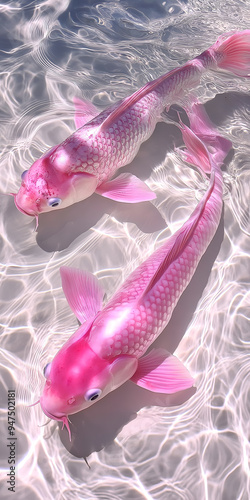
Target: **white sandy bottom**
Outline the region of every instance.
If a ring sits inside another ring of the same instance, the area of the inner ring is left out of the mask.
[[[145,143],[133,163],[125,169],[145,180],[158,196],[155,202],[132,205],[115,203],[96,195],[68,209],[41,216],[37,234],[34,221],[16,210],[12,197],[0,194],[1,221],[0,240],[1,283],[0,291],[1,325],[1,457],[1,499],[9,498],[7,478],[10,468],[8,461],[7,390],[16,390],[15,438],[16,498],[28,500],[90,499],[245,500],[249,498],[249,314],[249,242],[250,232],[249,209],[249,130],[250,112],[249,83],[243,79],[212,74],[202,81],[197,93],[220,132],[233,142],[233,152],[229,154],[223,174],[225,183],[224,211],[218,230],[193,279],[180,301],[169,324],[155,344],[174,352],[188,368],[195,380],[196,389],[170,396],[149,393],[129,382],[86,411],[71,417],[72,443],[55,421],[41,427],[47,420],[38,406],[27,408],[28,404],[38,400],[44,383],[43,368],[77,327],[77,322],[67,305],[61,288],[59,267],[66,264],[91,271],[100,279],[108,298],[134,268],[185,221],[207,188],[207,182],[180,160],[173,149],[181,144],[180,132],[174,126],[159,124],[150,140]],[[1,152],[0,193],[17,192],[21,173],[48,148],[60,142],[74,130],[72,99],[74,95],[91,99],[100,109],[131,93],[149,80],[197,55],[214,42],[219,34],[249,26],[249,7],[240,2],[228,2],[227,13],[222,2],[197,4],[193,2],[105,2],[96,7],[63,0],[32,3],[24,10],[22,1],[2,8],[4,45],[0,55],[2,76],[0,120]],[[88,457],[90,471],[82,458]]]

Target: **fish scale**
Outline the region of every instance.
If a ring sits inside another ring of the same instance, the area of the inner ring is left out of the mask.
[[[212,238],[218,225],[222,207],[222,175],[219,167],[215,173],[214,184],[211,192],[203,197],[193,214],[180,230],[133,272],[94,321],[90,334],[89,343],[98,355],[109,358],[125,354],[136,356],[141,356],[162,331],[170,320],[173,311],[181,295],[193,276],[200,259]],[[170,262],[166,270],[151,290],[145,293],[148,285],[167,254],[176,243],[178,235],[182,235],[190,224],[190,220],[196,226],[188,243],[177,258]],[[200,209],[204,204],[203,210],[199,213]],[[123,318],[119,326],[119,318]]]
[[[197,67],[189,64],[187,70],[181,69],[181,73],[174,74],[172,78],[166,77],[166,81],[161,81],[155,89],[130,106],[106,129],[103,125],[105,121],[112,113],[105,112],[74,133],[55,149],[51,157],[51,161],[56,168],[61,164],[61,156],[66,154],[69,159],[68,170],[72,172],[84,171],[95,175],[98,180],[98,185],[112,176],[117,169],[131,162],[136,155],[142,143],[150,137],[165,108],[170,106],[172,100],[184,95],[184,90],[178,87],[184,79],[189,88],[196,83],[201,71]],[[119,109],[120,103],[114,108]]]
[[[67,151],[69,152],[70,161],[69,166],[69,171],[84,171],[93,174],[98,178],[98,186],[105,180],[111,177],[117,169],[132,161],[139,149],[142,142],[146,140],[152,133],[164,107],[161,95],[161,99],[155,95],[151,94],[146,96],[129,109],[121,116],[107,129],[102,130],[100,124],[107,115],[105,112],[102,118],[93,119],[87,126],[84,126],[69,137],[56,149],[52,156],[51,160],[56,167],[59,157]]]

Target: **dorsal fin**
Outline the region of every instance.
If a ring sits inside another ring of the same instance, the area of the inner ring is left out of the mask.
[[[180,255],[191,238],[196,228],[200,218],[204,210],[206,203],[209,198],[214,186],[214,171],[211,176],[210,185],[208,190],[205,194],[203,198],[197,206],[189,220],[184,225],[176,236],[174,240],[173,244],[168,250],[163,260],[152,277],[146,288],[143,293],[141,299],[145,297],[145,295],[149,293],[159,280],[160,280],[167,269]]]
[[[97,313],[102,307],[103,291],[97,278],[91,273],[74,268],[71,268],[63,265],[60,269],[63,291],[70,307],[81,323],[85,323],[86,321],[95,317]]]
[[[111,125],[113,121],[119,118],[127,109],[133,105],[150,92],[154,90],[161,83],[168,78],[179,72],[180,70],[183,71],[184,67],[193,66],[192,62],[188,62],[187,64],[178,68],[174,69],[167,73],[161,76],[157,79],[147,83],[146,85],[139,89],[130,96],[124,99],[107,117],[103,122],[100,127],[101,130],[105,129]]]

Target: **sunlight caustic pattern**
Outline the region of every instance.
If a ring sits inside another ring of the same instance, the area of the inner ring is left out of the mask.
[[[16,390],[17,481],[15,498],[29,500],[119,499],[188,500],[201,499],[246,500],[250,497],[249,472],[249,272],[250,264],[249,173],[250,113],[249,80],[212,73],[202,80],[196,93],[221,134],[232,141],[233,147],[223,168],[224,186],[224,213],[215,238],[204,256],[190,285],[177,307],[169,325],[154,345],[176,353],[195,379],[196,390],[170,396],[148,393],[129,382],[86,411],[71,417],[72,443],[54,421],[43,427],[47,421],[38,406],[26,407],[39,398],[44,381],[43,368],[77,327],[77,322],[67,306],[61,287],[59,268],[63,265],[87,269],[99,278],[108,299],[125,278],[171,234],[183,224],[207,189],[207,181],[181,161],[174,149],[182,144],[179,130],[171,125],[159,124],[151,139],[143,145],[128,170],[145,181],[158,197],[154,202],[131,206],[116,203],[96,196],[59,212],[42,215],[36,234],[34,221],[17,211],[10,193],[17,191],[22,173],[49,148],[65,139],[74,129],[73,97],[90,99],[101,110],[131,93],[152,79],[196,56],[212,44],[220,34],[250,27],[250,8],[240,0],[219,1],[169,0],[87,2],[62,0],[0,2],[1,31],[0,54],[0,143],[0,246],[1,412],[0,497],[9,498],[7,475],[9,471],[7,451],[7,390]],[[90,471],[83,458],[88,457]]]

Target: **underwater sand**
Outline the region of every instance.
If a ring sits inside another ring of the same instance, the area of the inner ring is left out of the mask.
[[[194,57],[213,44],[221,33],[250,28],[250,5],[244,1],[189,1],[127,0],[102,2],[66,0],[28,1],[17,0],[0,3],[0,103],[0,225],[0,263],[1,267],[0,310],[1,415],[0,499],[45,500],[246,500],[250,497],[249,476],[249,396],[250,220],[249,216],[250,134],[250,83],[247,79],[211,73],[204,77],[196,92],[221,134],[232,141],[233,147],[223,167],[224,185],[224,210],[219,227],[190,284],[181,299],[168,326],[154,344],[175,352],[195,378],[195,388],[172,396],[150,393],[128,382],[89,409],[71,417],[72,442],[55,420],[42,427],[48,420],[38,406],[26,407],[39,399],[44,383],[43,369],[78,326],[77,321],[68,306],[61,287],[59,268],[64,264],[89,270],[97,276],[109,297],[122,282],[155,248],[184,223],[207,188],[207,181],[180,159],[174,149],[182,144],[180,132],[174,125],[158,124],[152,137],[143,145],[134,161],[124,169],[142,178],[157,194],[156,201],[133,205],[116,203],[96,195],[69,208],[40,216],[37,233],[34,220],[15,209],[13,197],[5,194],[18,191],[22,172],[47,150],[70,135],[74,129],[73,96],[89,99],[101,110],[155,78]],[[10,471],[7,412],[8,390],[15,390],[15,420],[15,493],[8,491],[7,475]],[[83,458],[88,457],[89,469]]]

